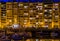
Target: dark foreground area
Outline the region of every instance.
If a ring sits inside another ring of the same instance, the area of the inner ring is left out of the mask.
[[[6,29],[2,30],[1,28],[0,33],[0,41],[13,41],[11,40],[17,41],[21,41],[19,40],[24,41],[28,39],[60,39],[60,29],[56,28],[51,29],[43,28],[28,28],[24,29],[20,28],[21,29],[16,28],[18,29],[8,28],[10,29]]]

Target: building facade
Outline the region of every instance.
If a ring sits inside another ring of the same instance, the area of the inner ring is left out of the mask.
[[[18,24],[22,26],[23,27],[33,27],[31,26],[38,27],[45,27],[49,28],[60,27],[60,17],[58,16],[60,16],[59,12],[60,14],[60,5],[59,7],[60,3],[47,3],[49,4],[37,2],[36,3],[26,2],[28,3],[20,2],[5,2],[7,3],[3,2],[1,3],[0,4],[0,27],[5,27],[9,25],[10,26],[12,26],[14,24]]]

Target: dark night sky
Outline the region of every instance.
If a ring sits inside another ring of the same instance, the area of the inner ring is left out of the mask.
[[[0,2],[60,2],[60,0],[0,0]]]

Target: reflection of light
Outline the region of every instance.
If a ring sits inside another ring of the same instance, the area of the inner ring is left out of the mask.
[[[53,32],[52,34],[51,32],[51,36],[58,36],[58,33]]]
[[[35,40],[38,41],[38,39]]]

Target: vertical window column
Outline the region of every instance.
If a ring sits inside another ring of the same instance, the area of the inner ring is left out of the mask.
[[[2,27],[5,27],[6,25],[6,4],[7,3],[3,2],[1,4],[1,19]]]
[[[11,26],[12,24],[13,17],[12,14],[13,16],[12,11],[12,2],[7,2],[6,5],[6,16],[7,16],[6,20],[6,24],[7,26]]]

